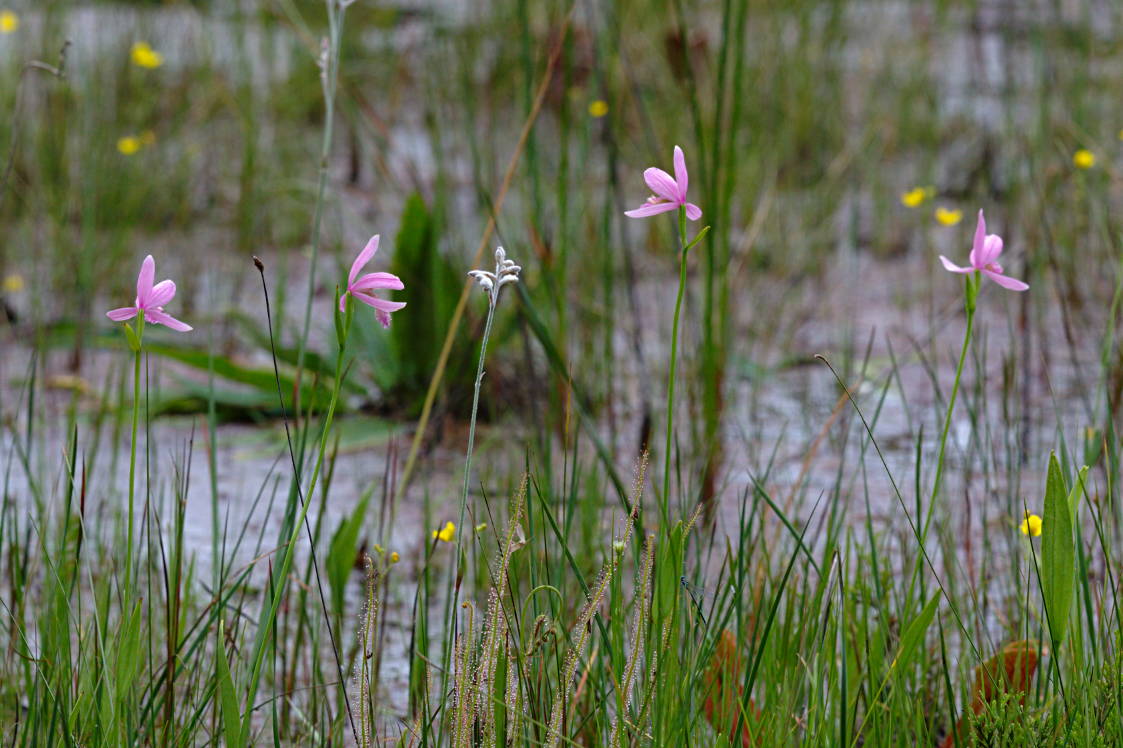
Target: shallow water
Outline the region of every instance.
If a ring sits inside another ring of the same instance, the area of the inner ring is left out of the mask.
[[[861,529],[868,514],[888,549],[906,547],[901,507],[875,450],[863,447],[862,426],[818,353],[834,364],[868,418],[877,410],[888,371],[896,371],[872,429],[908,510],[916,506],[913,475],[917,437],[923,430],[924,486],[931,485],[942,407],[931,374],[945,396],[950,386],[963,328],[959,281],[940,270],[936,254],[963,259],[971,218],[954,228],[903,229],[901,253],[885,258],[869,248],[876,200],[869,188],[855,183],[832,215],[814,217],[832,237],[833,255],[817,275],[787,279],[758,274],[742,260],[734,280],[733,348],[722,437],[725,453],[716,526],[736,524],[740,501],[758,479],[794,518],[805,521],[819,498],[836,492],[848,526]],[[1060,313],[1061,292],[1046,278],[1031,278],[1033,298],[1048,297],[1051,303],[1035,305],[988,284],[981,297],[973,356],[950,431],[944,498],[936,519],[964,540],[964,557],[954,562],[972,568],[987,530],[1015,522],[1014,496],[1039,509],[1046,458],[1061,432],[1072,442],[1105,407],[1094,399],[1107,304],[1090,302],[1074,313],[1075,343],[1070,345]],[[214,514],[229,543],[243,529],[251,539],[226,559],[236,567],[253,561],[275,544],[280,508],[250,510],[262,487],[281,504],[291,471],[280,423],[220,425],[216,433],[217,497],[211,495],[204,420],[180,417],[152,421],[149,442],[154,502],[166,508],[178,471],[192,475],[186,493],[186,538],[201,580],[210,579]],[[932,60],[941,60],[940,118],[969,118],[984,132],[998,133],[1033,110],[1007,107],[1009,87],[1033,87],[1035,75],[1024,30],[1046,20],[1022,3],[982,2],[977,30],[932,40]],[[77,74],[106,46],[124,46],[141,30],[172,58],[186,61],[203,49],[212,64],[235,64],[235,35],[244,33],[257,83],[284,78],[307,60],[285,30],[233,29],[227,20],[203,20],[189,9],[138,12],[99,5],[77,9],[65,22]],[[411,585],[431,527],[450,517],[456,504],[465,436],[464,424],[445,422],[388,528],[371,527],[367,538],[403,555],[386,613],[389,636],[382,682],[389,711],[404,712]],[[667,257],[652,255],[635,281],[640,319],[625,313],[615,332],[615,397],[597,416],[599,433],[611,442],[618,470],[626,479],[637,459],[637,437],[646,407],[652,410],[658,435],[675,275]],[[48,498],[61,495],[70,392],[59,388],[38,391],[32,465],[25,471],[16,442],[26,430],[20,387],[30,362],[28,327],[0,327],[2,415],[14,428],[0,433],[0,461],[6,493],[26,502],[34,479]],[[230,309],[261,317],[258,281],[246,256],[191,251],[223,231],[204,227],[192,236],[154,237],[162,253],[160,277],[189,278],[176,301],[201,330]],[[391,456],[403,461],[414,424],[392,421],[383,433],[343,442],[323,514],[325,539],[371,486],[379,497]],[[849,46],[843,57],[855,88],[926,30],[926,21],[910,3],[855,3],[848,12]],[[105,426],[98,435],[82,419],[79,457],[99,435],[102,447],[88,467],[88,511],[100,515],[124,505],[127,475],[127,433]],[[481,429],[473,484],[505,485],[520,468],[528,413],[516,410]],[[383,160],[425,184],[434,178],[435,149],[408,111],[389,128]],[[39,362],[41,383],[77,375],[93,388],[80,410],[93,412],[97,392],[123,374],[114,354],[94,349],[72,370],[69,351],[52,352]],[[371,185],[337,193],[344,217],[343,247],[366,240]],[[441,15],[414,17],[395,43],[424,44],[429,24],[461,22],[472,14],[471,3],[441,3]],[[453,210],[462,214],[457,242],[470,246],[480,223],[467,162],[455,165],[464,177]],[[971,139],[948,147],[937,170],[945,186],[977,159],[981,144]],[[289,330],[301,316],[308,259],[289,252]],[[697,363],[698,280],[695,272],[682,348],[686,373]],[[155,390],[206,381],[200,372],[154,360]],[[316,312],[326,318],[340,262],[326,255],[320,262]],[[269,365],[264,352],[225,329],[214,344],[258,365]],[[1115,40],[1119,15],[1107,4],[1090,4],[1096,35]],[[382,234],[393,236],[402,196],[379,196],[378,216]],[[56,312],[25,293],[9,301],[29,319],[50,320]],[[685,438],[698,403],[683,397],[679,434]],[[1103,278],[1090,278],[1086,292],[1097,301],[1111,296]],[[1014,242],[1007,248],[1013,272],[1023,268],[1026,249]],[[633,325],[644,347],[642,365],[632,350]],[[271,270],[280,263],[280,250],[261,250]],[[361,575],[355,573],[351,605],[358,611]],[[855,373],[869,343],[869,363],[865,376]],[[519,257],[533,286],[535,262]],[[435,505],[434,518],[422,516],[425,496]],[[371,31],[368,45],[386,43],[385,35]],[[1003,485],[1002,475],[1015,475],[1020,485]],[[1007,371],[1018,372],[1010,387],[1003,385]],[[526,199],[513,195],[513,216]],[[330,321],[316,335],[331,335]],[[996,218],[991,231],[1007,230]],[[322,510],[315,496],[312,517]]]

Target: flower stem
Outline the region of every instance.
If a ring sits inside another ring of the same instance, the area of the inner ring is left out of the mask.
[[[669,516],[669,496],[672,459],[675,378],[677,363],[677,353],[681,307],[686,284],[686,259],[687,255],[685,207],[680,206],[678,213],[678,232],[680,256],[680,272],[679,283],[674,311],[667,393],[666,415],[667,423],[665,446],[665,466],[661,503],[662,519],[665,525]]]
[[[131,600],[134,538],[134,521],[135,481],[138,427],[140,404],[141,353],[139,347],[134,354],[134,379],[132,411],[128,503],[125,579],[124,587],[126,598]],[[125,611],[132,606],[126,604]]]
[[[922,542],[926,539],[936,500],[941,486],[945,455],[946,443],[955,406],[962,373],[968,352],[973,330],[973,322],[979,286],[978,273],[971,273],[965,277],[965,300],[966,328],[962,347],[942,431],[937,460],[936,472],[929,504],[921,534]]]
[[[493,321],[496,304],[495,296],[489,293],[489,306],[482,341],[475,382],[466,455],[463,484],[459,512],[459,519],[458,530],[462,530],[465,519],[469,491],[471,463],[474,447],[474,439],[476,427],[479,398],[484,374],[484,366],[487,347]],[[462,532],[457,532],[456,537],[457,543],[458,559],[460,554],[462,545]]]
[[[334,114],[340,56],[340,42],[345,4],[340,3],[336,12],[329,3],[328,17],[329,27],[326,56],[321,76],[321,86],[325,104],[324,129],[322,134],[316,194],[310,238],[310,255],[308,275],[308,291],[300,337],[297,342],[297,356],[295,382],[294,417],[299,418],[299,392],[306,352],[306,345],[311,323],[311,311],[315,292],[316,274],[320,242],[320,235],[329,170],[334,126]]]
[[[463,577],[466,554],[464,547],[465,523],[469,493],[471,470],[479,400],[482,383],[487,348],[494,317],[498,293],[498,286],[488,291],[489,305],[481,345],[475,382],[465,462],[463,484],[460,499],[458,523],[456,527],[455,538],[456,557],[451,567],[448,584],[447,599],[451,601],[449,605],[446,623],[446,644],[443,656],[443,668],[446,680],[450,677],[452,656],[455,644],[456,614],[460,584],[458,580]]]

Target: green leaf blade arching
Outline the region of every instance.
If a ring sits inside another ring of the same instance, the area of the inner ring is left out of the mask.
[[[928,602],[916,617],[911,621],[902,634],[900,649],[891,666],[895,670],[905,669],[923,640],[926,633],[933,620],[939,604],[941,593],[936,593]]]
[[[1054,648],[1062,642],[1065,636],[1074,588],[1074,558],[1073,519],[1063,476],[1055,454],[1050,459],[1047,477],[1042,528],[1041,572],[1042,591]]]

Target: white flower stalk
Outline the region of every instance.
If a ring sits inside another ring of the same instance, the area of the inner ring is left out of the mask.
[[[462,487],[457,528],[465,528],[468,509],[471,469],[479,401],[487,349],[500,290],[505,284],[517,282],[521,267],[507,257],[504,248],[498,247],[495,253],[495,271],[472,270],[468,273],[488,295],[489,306],[480,347],[480,352],[474,389]],[[462,531],[456,533],[456,559],[449,571],[448,590],[451,603],[447,608],[446,631],[455,631],[460,585],[458,580],[463,577],[469,548],[465,547],[465,538],[471,543],[471,533]],[[442,661],[446,675],[446,692],[448,687],[448,674],[456,657],[455,638],[449,638]]]
[[[495,272],[483,270],[471,270],[468,274],[478,282],[481,287],[489,296],[489,301],[493,307],[497,302],[500,290],[504,284],[517,282],[521,267],[512,260],[507,258],[503,247],[498,247],[495,253],[496,265]]]

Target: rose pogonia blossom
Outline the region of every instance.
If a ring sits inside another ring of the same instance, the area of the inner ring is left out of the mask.
[[[939,258],[946,269],[951,272],[965,274],[979,272],[1004,288],[1016,291],[1024,291],[1029,288],[1028,284],[1003,274],[1002,266],[996,262],[1003,249],[1003,240],[999,236],[986,234],[986,225],[983,213],[980,209],[973,246],[969,256],[970,266],[962,267],[954,264],[941,254]]]
[[[191,326],[172,317],[163,311],[163,306],[174,298],[176,291],[175,283],[170,280],[164,280],[154,285],[155,265],[153,257],[149,254],[143,261],[137,281],[137,293],[134,306],[114,309],[107,312],[107,317],[116,322],[121,322],[134,318],[143,310],[145,322],[164,325],[174,330],[184,332],[192,330]]]
[[[690,221],[696,221],[701,217],[702,211],[697,205],[687,202],[686,198],[689,180],[682,149],[677,144],[674,148],[674,179],[662,169],[652,167],[644,170],[644,178],[653,194],[642,207],[632,210],[626,211],[625,215],[635,218],[647,217],[684,207],[686,216]]]
[[[350,270],[346,292],[339,298],[339,308],[342,313],[345,309],[346,296],[350,295],[355,299],[375,309],[377,319],[387,329],[390,325],[390,314],[405,307],[406,303],[381,299],[374,296],[371,292],[378,289],[403,290],[404,285],[400,278],[390,273],[382,272],[370,273],[359,277],[359,272],[371,259],[379,248],[380,235],[374,235],[356,258]]]

